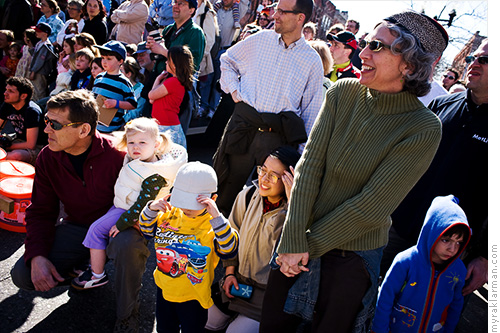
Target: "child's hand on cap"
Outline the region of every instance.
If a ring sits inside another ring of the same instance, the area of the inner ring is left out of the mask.
[[[162,198],[154,200],[149,206],[150,209],[154,211],[159,211],[166,212],[167,210],[169,211],[173,208],[168,200],[170,198],[170,194],[166,196]]]
[[[217,206],[214,200],[208,197],[203,195],[198,195],[197,200],[200,204],[205,205],[208,213],[214,218],[216,218],[220,216],[220,214]]]

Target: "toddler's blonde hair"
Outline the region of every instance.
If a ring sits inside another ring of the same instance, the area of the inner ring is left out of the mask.
[[[152,138],[160,140],[160,144],[156,150],[156,154],[162,155],[166,153],[170,149],[172,142],[170,136],[165,133],[160,133],[157,120],[152,118],[140,117],[132,120],[127,123],[124,128],[124,133],[121,140],[117,145],[117,149],[122,150],[126,150],[127,144],[127,135],[134,134],[138,132],[143,133],[149,134]]]

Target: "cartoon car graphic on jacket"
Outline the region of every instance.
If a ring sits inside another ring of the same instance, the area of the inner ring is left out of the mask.
[[[175,277],[186,272],[187,266],[189,264],[200,273],[202,272],[207,263],[206,258],[211,251],[210,247],[202,246],[197,240],[187,240],[182,243],[174,243],[165,247],[160,247],[156,248],[157,266],[160,271],[173,277]]]

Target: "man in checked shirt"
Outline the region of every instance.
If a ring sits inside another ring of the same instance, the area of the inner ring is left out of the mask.
[[[293,146],[301,152],[320,108],[322,100],[322,85],[323,69],[321,59],[314,49],[307,44],[301,30],[312,14],[313,0],[280,0],[273,17],[275,21],[275,30],[266,30],[249,37],[230,48],[221,58],[221,87],[226,93],[231,94],[236,106],[214,156],[214,165],[219,181],[219,206],[226,216],[231,210],[235,197],[245,184],[255,165],[262,163],[264,159],[273,149],[286,144]]]

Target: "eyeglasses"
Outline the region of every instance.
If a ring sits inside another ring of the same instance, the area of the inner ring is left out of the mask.
[[[299,14],[303,12],[301,12],[296,10],[283,10],[279,8],[276,8],[276,12],[281,16],[281,15],[291,13],[295,14]]]
[[[265,178],[263,177],[267,176],[267,178],[271,183],[276,184],[280,178],[280,176],[279,176],[274,173],[264,170],[262,166],[257,166],[257,173],[260,177]]]
[[[472,63],[477,59],[479,63],[483,65],[488,64],[488,56],[480,56],[478,57],[474,56],[470,55],[472,56],[467,56],[465,59],[466,63],[468,63],[468,64]]]
[[[83,124],[83,122],[74,122],[67,124],[63,125],[57,121],[53,120],[52,120],[46,116],[45,115],[44,120],[45,124],[48,125],[50,124],[50,126],[53,130],[58,131],[66,127],[74,125]]]
[[[77,8],[67,7],[67,10],[71,10],[74,11],[72,10],[77,11],[81,10]]]
[[[387,45],[381,42],[382,41],[375,40],[368,42],[365,40],[361,40],[359,44],[360,49],[364,49],[367,45],[371,51],[378,52],[383,48],[389,49],[392,47],[389,45]]]
[[[451,80],[455,80],[455,77],[451,75],[443,75],[443,78],[447,78]]]

